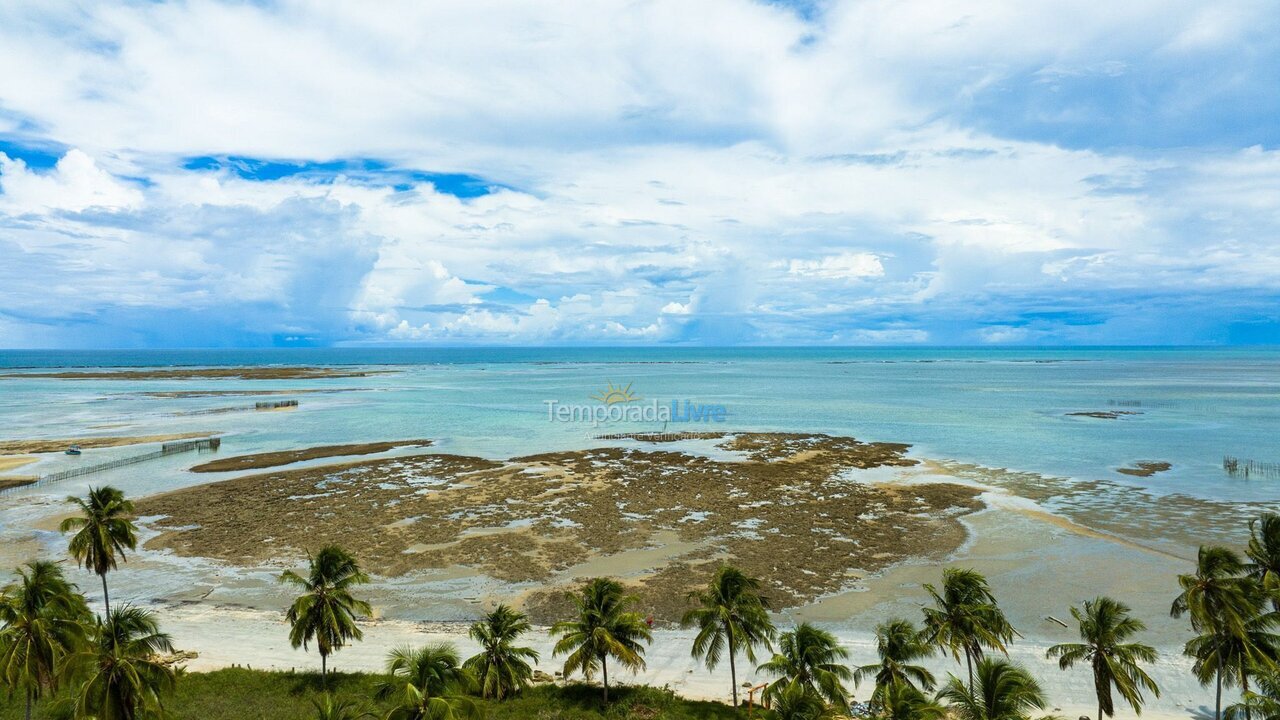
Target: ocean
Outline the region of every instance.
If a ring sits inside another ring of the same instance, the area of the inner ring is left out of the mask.
[[[111,351],[0,351],[0,366],[18,375],[56,368],[290,365],[356,366],[392,372],[365,377],[310,380],[76,380],[20,377],[0,380],[0,418],[6,439],[111,434],[156,434],[207,430],[227,433],[222,452],[254,452],[326,443],[428,437],[442,450],[496,458],[593,445],[595,436],[614,432],[684,430],[817,432],[912,444],[914,455],[1078,480],[1104,479],[1161,495],[1172,493],[1213,500],[1268,502],[1280,499],[1280,480],[1232,477],[1223,470],[1224,455],[1264,462],[1280,462],[1280,354],[1272,349],[1091,348],[1087,349],[633,348],[338,348],[326,349]],[[588,404],[609,386],[628,387],[639,402],[724,407],[724,422],[608,422],[600,424],[552,422],[547,403]],[[241,396],[159,397],[142,393],[267,389],[322,391],[298,394],[299,412],[289,414],[199,413],[253,402]],[[1143,461],[1170,463],[1171,469],[1145,478],[1116,473],[1116,469]],[[165,487],[186,482],[148,464],[149,486]],[[40,469],[58,470],[68,461],[51,457]],[[1118,413],[1113,419],[1071,413]]]

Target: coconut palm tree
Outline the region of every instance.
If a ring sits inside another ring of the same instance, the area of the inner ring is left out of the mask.
[[[315,642],[322,661],[322,681],[327,682],[327,657],[346,645],[349,640],[362,640],[363,633],[356,623],[357,615],[370,616],[373,610],[368,603],[353,596],[351,590],[357,585],[367,583],[369,579],[352,556],[338,546],[327,546],[309,560],[310,568],[306,578],[293,571],[285,571],[280,577],[281,582],[291,584],[304,591],[287,610],[286,619],[291,624],[290,641],[293,648],[307,648],[310,642]]]
[[[760,665],[758,669],[779,677],[765,689],[766,696],[772,699],[793,682],[797,682],[810,692],[841,710],[847,710],[849,703],[849,693],[844,684],[853,679],[853,672],[841,662],[849,657],[848,651],[839,645],[834,635],[807,623],[802,623],[793,630],[783,633],[779,639],[778,648],[771,660]]]
[[[1033,710],[1044,710],[1047,704],[1045,694],[1036,680],[1023,668],[1006,660],[985,658],[977,662],[975,682],[966,687],[964,683],[953,675],[938,697],[949,702],[951,713],[959,720],[1028,720]]]
[[[946,717],[947,708],[911,684],[904,682],[888,684],[880,694],[878,702],[881,711],[879,717],[883,720],[941,720]]]
[[[387,666],[388,679],[380,684],[376,692],[379,699],[398,698],[398,705],[388,714],[388,720],[447,720],[476,716],[477,706],[464,694],[474,686],[474,679],[462,666],[458,650],[447,642],[416,648],[405,646],[395,649],[388,655]]]
[[[1242,692],[1241,702],[1229,706],[1225,711],[1226,720],[1240,720],[1245,717],[1255,720],[1280,720],[1280,673],[1271,672],[1258,675],[1256,689]]]
[[[25,719],[31,720],[34,704],[57,690],[60,666],[84,640],[84,625],[91,617],[83,597],[78,593],[75,585],[66,581],[59,565],[46,561],[35,561],[15,570],[16,580],[0,590],[0,683],[9,687],[12,692],[20,692],[25,700]]]
[[[1074,607],[1069,611],[1077,621],[1082,644],[1061,644],[1050,647],[1047,652],[1048,659],[1057,658],[1061,669],[1068,670],[1078,662],[1088,662],[1092,669],[1098,706],[1098,720],[1115,715],[1112,687],[1139,715],[1144,701],[1143,694],[1144,689],[1159,697],[1159,688],[1149,675],[1140,667],[1140,663],[1155,662],[1157,652],[1149,645],[1125,642],[1147,628],[1142,621],[1131,616],[1129,607],[1109,597],[1100,597],[1085,602],[1083,610]]]
[[[481,645],[481,652],[465,661],[464,667],[474,675],[479,685],[483,697],[501,700],[519,692],[531,682],[534,670],[530,663],[537,663],[540,654],[528,647],[517,647],[515,643],[519,637],[531,629],[527,616],[512,609],[504,604],[499,604],[494,610],[487,614],[483,620],[472,625],[469,630],[470,637]]]
[[[1265,613],[1268,596],[1253,579],[1245,575],[1246,567],[1234,550],[1217,546],[1200,546],[1195,573],[1178,576],[1178,582],[1182,590],[1172,603],[1171,614],[1175,618],[1188,615],[1193,630],[1199,634],[1186,644],[1183,653],[1195,659],[1193,670],[1203,684],[1216,683],[1215,718],[1221,718],[1221,694],[1224,685],[1247,684],[1247,673],[1242,670],[1244,659],[1268,653],[1270,630],[1275,626],[1274,613]],[[1264,648],[1254,647],[1254,640],[1262,641]]]
[[[1270,597],[1273,610],[1280,610],[1280,515],[1264,512],[1259,518],[1250,521],[1250,531],[1251,537],[1247,547],[1246,554],[1250,561],[1245,567],[1247,574],[1260,584],[1263,589]]]
[[[1249,602],[1247,581],[1243,577],[1246,567],[1234,550],[1219,546],[1200,546],[1195,573],[1179,575],[1178,580],[1181,591],[1172,603],[1170,614],[1176,619],[1188,614],[1193,630],[1201,632],[1221,627],[1240,630],[1253,612]]]
[[[74,696],[74,717],[101,720],[136,720],[158,716],[163,713],[162,696],[175,686],[177,671],[162,656],[175,652],[170,637],[160,631],[153,613],[126,604],[112,609],[105,619],[91,627],[89,646],[71,657],[70,664],[72,675],[82,679]]]
[[[589,680],[598,669],[603,675],[603,702],[608,704],[608,660],[613,657],[622,667],[636,671],[645,668],[644,648],[640,642],[652,643],[652,630],[639,614],[628,609],[635,601],[635,597],[626,594],[622,585],[615,580],[604,578],[596,578],[588,582],[579,594],[569,594],[577,609],[577,619],[555,623],[549,632],[559,638],[553,649],[553,656],[566,655],[563,671],[565,678],[579,671]]]
[[[934,601],[934,608],[924,607],[925,631],[928,641],[949,652],[958,663],[962,651],[966,662],[970,686],[974,681],[974,664],[983,658],[984,648],[1006,652],[1006,644],[1012,641],[1014,630],[999,607],[985,577],[971,569],[947,568],[943,574],[943,588],[941,594],[930,584],[923,585]]]
[[[771,707],[763,715],[769,720],[824,720],[835,717],[835,711],[807,687],[798,680],[792,680],[784,685],[771,696]]]
[[[703,659],[708,670],[713,671],[726,656],[729,663],[734,708],[739,705],[738,686],[736,675],[736,656],[741,651],[752,664],[756,662],[755,647],[768,647],[775,634],[775,629],[769,617],[767,599],[760,594],[760,581],[729,565],[722,565],[713,576],[705,590],[690,593],[690,599],[699,605],[685,614],[681,624],[687,628],[699,628],[692,649],[692,657]]]
[[[126,499],[122,491],[110,486],[96,488],[90,487],[87,498],[67,497],[67,502],[77,506],[81,514],[65,519],[60,526],[61,533],[75,532],[68,544],[69,554],[82,566],[100,576],[104,595],[104,615],[110,615],[109,595],[106,578],[108,572],[117,568],[119,561],[126,561],[126,550],[136,549],[136,527],[132,521],[134,509],[133,503]]]
[[[1249,677],[1255,674],[1268,675],[1277,671],[1277,659],[1280,655],[1280,637],[1275,631],[1280,622],[1280,613],[1262,611],[1267,605],[1265,595],[1256,586],[1252,599],[1256,610],[1239,631],[1229,628],[1209,628],[1187,643],[1184,652],[1195,659],[1192,670],[1202,684],[1216,683],[1216,716],[1221,717],[1221,699],[1223,687],[1241,687],[1243,695],[1250,692]],[[1251,707],[1244,705],[1246,717],[1250,715]]]
[[[873,703],[883,704],[883,696],[891,686],[905,684],[922,690],[932,690],[935,684],[934,676],[926,668],[910,663],[933,656],[934,646],[927,642],[920,631],[907,620],[893,619],[876,627],[876,645],[879,662],[861,666],[854,671],[854,681],[860,684],[865,677],[874,677],[875,689],[871,698]]]

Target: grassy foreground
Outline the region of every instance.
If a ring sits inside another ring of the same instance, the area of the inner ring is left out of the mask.
[[[192,673],[181,677],[174,694],[166,698],[166,707],[172,720],[313,720],[316,712],[310,700],[319,696],[321,689],[319,674],[274,672],[242,669],[225,669],[207,673]],[[599,687],[574,684],[562,687],[547,685],[534,686],[517,698],[501,703],[476,700],[489,720],[584,720],[604,718],[645,718],[653,720],[725,720],[738,717],[728,705],[712,702],[686,700],[665,689],[637,686],[621,686],[611,689],[611,705],[602,712]],[[330,673],[329,682],[336,697],[363,701],[367,710],[383,717],[391,705],[373,701],[378,675]],[[0,693],[0,720],[21,720],[23,707],[20,700]],[[35,718],[52,718],[38,707]]]

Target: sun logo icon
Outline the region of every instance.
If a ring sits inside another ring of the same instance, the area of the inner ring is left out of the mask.
[[[632,394],[631,389],[632,383],[628,383],[625,387],[620,386],[616,386],[610,381],[605,389],[590,397],[607,405],[632,402],[640,399],[638,395]]]

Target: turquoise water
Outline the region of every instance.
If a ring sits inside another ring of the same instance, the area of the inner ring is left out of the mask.
[[[430,437],[446,450],[497,457],[589,445],[596,433],[661,428],[659,424],[589,426],[548,421],[546,400],[585,405],[608,384],[627,385],[645,401],[687,400],[726,407],[727,422],[705,425],[671,424],[668,429],[772,430],[833,433],[912,444],[917,455],[1082,479],[1103,478],[1164,492],[1175,491],[1205,498],[1264,501],[1280,498],[1280,481],[1231,479],[1220,469],[1223,455],[1280,462],[1280,352],[1252,349],[413,349],[335,349],[78,352],[7,351],[0,354],[0,366],[12,368],[300,364],[369,366],[394,372],[362,378],[280,381],[201,380],[145,381],[10,379],[0,380],[0,420],[8,438],[217,430],[229,433],[223,453],[343,441]],[[261,389],[344,390],[332,393],[301,394],[298,413],[183,414],[253,403],[254,397],[155,398],[140,392]],[[1147,479],[1115,474],[1116,467],[1142,460],[1170,461],[1175,468]],[[1069,416],[1065,413],[1112,410],[1142,413],[1111,420]]]

